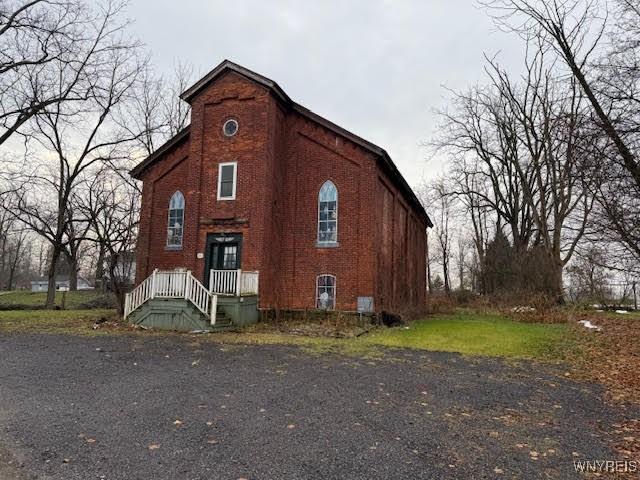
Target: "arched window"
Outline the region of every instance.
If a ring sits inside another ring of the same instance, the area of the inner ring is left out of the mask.
[[[184,220],[185,199],[183,195],[180,191],[176,191],[172,196],[169,202],[167,236],[167,247],[182,247]]]
[[[325,274],[317,276],[316,283],[316,308],[320,309],[329,310],[335,309],[336,279],[335,275]]]
[[[319,192],[318,201],[318,243],[328,244],[337,242],[338,204],[338,194],[337,189],[334,183],[328,180],[322,186]]]

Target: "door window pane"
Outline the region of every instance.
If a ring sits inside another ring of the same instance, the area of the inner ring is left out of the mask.
[[[237,269],[237,245],[225,245],[223,252],[223,269]]]

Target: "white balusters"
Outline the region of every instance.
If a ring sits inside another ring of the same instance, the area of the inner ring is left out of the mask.
[[[155,270],[152,274],[133,290],[126,295],[124,316],[126,320],[128,315],[149,300],[155,298],[184,298],[194,304],[204,315],[209,316],[209,304],[211,295],[207,288],[203,285],[192,275],[190,271],[161,271]]]
[[[210,278],[209,287],[212,294],[233,296],[248,295],[257,295],[259,291],[259,271],[243,271],[239,270],[210,270]]]

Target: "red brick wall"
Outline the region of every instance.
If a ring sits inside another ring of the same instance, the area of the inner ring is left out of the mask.
[[[165,156],[162,161],[154,164],[146,173],[143,184],[143,189],[139,233],[136,251],[136,277],[138,283],[148,276],[155,268],[162,269],[170,269],[186,266],[183,250],[166,250],[168,207],[171,196],[179,189],[186,196],[186,182],[189,165],[188,157],[189,151],[188,141],[184,141]],[[192,208],[192,204],[187,199],[185,206],[187,211]]]
[[[377,236],[379,244],[377,251],[377,265],[376,298],[379,309],[394,311],[404,311],[426,305],[426,232],[427,226],[413,210],[382,168],[379,168],[377,182],[376,216]]]
[[[193,99],[189,139],[171,150],[143,174],[143,200],[138,248],[138,282],[156,268],[187,267],[199,278],[204,278],[204,259],[197,259],[197,253],[204,253],[207,233],[243,233],[242,269],[260,271],[260,307],[290,309],[315,307],[316,276],[324,273],[336,275],[336,300],[338,309],[355,310],[358,296],[374,296],[376,309],[400,310],[409,305],[423,305],[425,301],[426,227],[370,152],[295,112],[289,111],[264,88],[230,71]],[[317,206],[319,189],[326,180],[332,180],[338,189],[338,248],[317,248]],[[183,247],[182,251],[168,251],[165,246],[168,200],[178,188],[185,194],[186,209]],[[238,161],[238,179],[236,201],[217,201],[218,163]],[[236,136],[227,139],[222,133],[222,125],[227,118],[237,118],[240,127]],[[219,225],[221,219],[232,224]]]

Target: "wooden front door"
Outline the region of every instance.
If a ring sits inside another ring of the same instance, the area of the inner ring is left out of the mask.
[[[241,267],[242,234],[207,234],[207,246],[205,258],[205,270],[204,275],[205,285],[209,285],[210,270],[234,270],[242,268]]]

